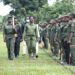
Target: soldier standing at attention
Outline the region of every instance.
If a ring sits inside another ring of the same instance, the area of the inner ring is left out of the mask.
[[[34,24],[34,19],[31,15],[29,18],[30,21],[26,26],[24,30],[24,39],[26,42],[28,49],[29,56],[31,59],[35,59],[36,57],[36,42],[38,38],[38,33],[37,26],[38,25]]]
[[[43,31],[43,37],[44,45],[45,49],[48,49],[48,28],[47,23],[44,23],[45,27]]]
[[[4,34],[4,40],[6,43],[7,48],[8,52],[8,58],[9,60],[13,60],[14,56],[14,46],[15,40],[15,36],[14,36],[16,32],[15,27],[14,25],[13,27],[12,21],[12,17],[8,17],[8,23],[5,25],[3,30]]]
[[[63,24],[62,22],[63,27],[61,29],[61,39],[62,47],[63,51],[62,49],[63,53],[63,57],[62,55],[63,62],[60,63],[67,62],[65,63],[69,64],[69,59],[70,51],[70,47],[68,38],[70,33],[70,28],[68,20],[68,16],[64,16],[63,19]]]
[[[71,30],[69,38],[70,47],[71,51],[70,49],[71,52],[72,64],[73,65],[75,66],[75,12],[73,15],[72,13],[72,18],[73,18],[71,26]]]

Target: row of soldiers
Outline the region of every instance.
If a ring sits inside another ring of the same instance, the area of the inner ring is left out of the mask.
[[[54,20],[50,20],[49,22],[44,24],[41,28],[43,29],[41,33],[42,33],[42,39],[44,43],[45,48],[48,49],[48,40],[49,40],[51,51],[53,55],[53,56],[57,56],[55,57],[60,56],[60,60],[62,61],[60,61],[63,65],[65,63],[75,65],[75,15],[73,14],[69,14],[71,15],[65,15],[59,18]]]

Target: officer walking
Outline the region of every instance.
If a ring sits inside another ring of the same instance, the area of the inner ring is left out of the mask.
[[[37,26],[38,25],[34,24],[34,18],[31,16],[29,17],[30,23],[27,24],[24,30],[24,39],[26,42],[28,49],[29,57],[33,59],[35,59],[36,55],[36,42],[38,38],[38,33]]]
[[[12,17],[8,17],[8,23],[5,25],[3,30],[4,34],[4,40],[6,43],[7,48],[8,52],[8,58],[9,60],[13,60],[14,58],[14,46],[15,40],[15,36],[14,36],[16,32],[15,27],[12,23]]]
[[[19,55],[20,49],[20,43],[22,40],[22,33],[21,26],[18,22],[17,18],[15,17],[14,19],[16,31],[15,41],[15,45],[14,52],[16,59]]]

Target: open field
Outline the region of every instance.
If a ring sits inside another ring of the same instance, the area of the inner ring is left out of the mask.
[[[75,67],[71,66],[64,66],[56,62],[52,57],[48,55],[44,49],[40,49],[39,54],[39,58],[35,60],[29,60],[28,55],[22,56],[22,49],[21,49],[19,58],[17,59],[12,60],[14,61],[9,61],[7,58],[7,51],[5,43],[3,41],[3,37],[1,32],[0,34],[0,75],[75,75],[74,70],[75,72]]]

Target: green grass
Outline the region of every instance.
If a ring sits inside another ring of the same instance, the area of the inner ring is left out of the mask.
[[[14,61],[9,61],[7,58],[7,51],[5,43],[3,41],[3,37],[1,32],[0,35],[0,75],[75,75],[73,74],[68,70],[69,69],[70,69],[74,71],[75,67],[71,66],[67,66],[65,67],[69,68],[67,69],[66,69],[58,63],[56,62],[49,56],[47,54],[44,50],[45,49],[40,49],[39,54],[39,58],[35,60],[29,60],[28,55],[24,56],[22,56],[22,49],[21,49],[19,58],[17,59],[12,60]]]

